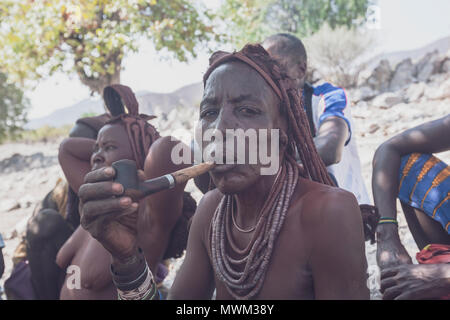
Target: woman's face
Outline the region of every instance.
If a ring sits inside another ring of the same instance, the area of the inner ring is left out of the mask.
[[[97,139],[91,159],[91,169],[94,170],[107,166],[111,166],[113,162],[124,159],[135,160],[130,145],[126,131],[124,126],[120,124],[107,124],[99,131]]]
[[[210,75],[206,83],[204,94],[200,107],[200,120],[197,127],[197,132],[205,132],[209,130],[216,130],[221,132],[223,137],[227,137],[226,131],[240,129],[244,131],[251,129],[256,132],[260,129],[270,130],[279,128],[286,130],[285,122],[279,112],[279,99],[259,73],[242,62],[230,62],[217,67]],[[245,164],[218,164],[210,173],[214,183],[221,192],[227,194],[237,193],[252,186],[258,181],[262,167],[261,163],[252,164],[247,161],[251,152],[247,142],[245,148],[246,159]],[[197,141],[201,141],[204,151],[212,142],[203,141],[202,137],[198,137]],[[234,159],[237,159],[236,148],[233,148]],[[227,154],[225,142],[223,154]],[[271,146],[270,137],[266,145]]]

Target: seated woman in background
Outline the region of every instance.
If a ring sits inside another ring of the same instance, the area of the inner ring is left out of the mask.
[[[450,294],[450,237],[449,233],[450,219],[450,166],[431,154],[450,150],[450,114],[446,117],[424,124],[406,131],[390,139],[379,147],[374,156],[372,185],[375,203],[380,213],[381,217],[377,230],[377,261],[381,270],[381,290],[384,294],[383,298],[413,299],[440,298]],[[412,260],[401,243],[397,227],[396,212],[396,200],[397,196],[401,203],[408,226],[418,247],[422,251],[417,254],[418,265],[412,265]]]
[[[134,160],[143,175],[147,178],[157,177],[183,168],[172,163],[170,156],[172,148],[177,142],[168,137],[160,137],[156,129],[147,122],[151,117],[138,114],[138,102],[130,88],[119,85],[114,85],[105,89],[105,102],[113,117],[99,132],[97,141],[84,138],[68,138],[61,144],[59,156],[60,163],[70,185],[77,194],[83,182],[85,174],[92,170],[96,170],[111,165],[113,162],[124,159]],[[147,259],[150,269],[159,276],[160,283],[167,273],[159,262],[168,258],[181,256],[187,242],[188,221],[195,211],[196,207],[195,201],[183,190],[185,185],[180,185],[173,189],[155,194],[134,204],[129,197],[116,197],[130,215],[119,219],[126,220],[127,227],[136,231],[138,240],[135,246],[140,247]],[[60,295],[60,299],[116,299],[117,295],[110,271],[111,255],[80,226],[60,250],[57,257],[57,263],[63,270],[72,265],[79,267],[81,280],[81,289],[69,284],[71,278],[68,273]],[[118,196],[122,193],[121,185],[113,183],[112,187]],[[130,112],[125,113],[123,102]],[[98,208],[99,212],[108,208]],[[116,240],[121,241],[120,237]]]
[[[13,259],[13,272],[5,283],[5,289],[8,299],[33,299],[52,300],[59,299],[60,289],[66,273],[55,262],[58,251],[80,224],[80,218],[78,210],[79,201],[77,196],[69,186],[66,180],[59,178],[55,186],[36,207],[28,222],[26,232],[14,252]],[[68,137],[80,137],[96,139],[98,131],[111,117],[106,113],[99,116],[80,118],[70,132]]]

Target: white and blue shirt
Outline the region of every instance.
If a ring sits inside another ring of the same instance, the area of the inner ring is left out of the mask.
[[[318,132],[320,126],[324,120],[330,117],[338,117],[343,119],[347,124],[349,131],[347,140],[345,144],[341,160],[339,163],[328,166],[327,168],[330,173],[334,175],[338,183],[339,187],[351,192],[355,195],[359,204],[371,204],[361,172],[361,166],[356,144],[355,137],[352,137],[352,129],[354,126],[347,97],[344,89],[334,86],[329,83],[324,83],[313,88],[311,100],[312,120],[314,127],[314,131]]]

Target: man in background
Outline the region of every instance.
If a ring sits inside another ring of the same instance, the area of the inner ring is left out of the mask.
[[[334,179],[337,186],[353,193],[359,204],[371,204],[362,176],[359,156],[357,150],[355,139],[352,135],[353,122],[350,112],[349,102],[343,89],[326,82],[314,87],[306,82],[307,62],[307,53],[301,40],[290,34],[281,33],[270,36],[261,44],[285,69],[288,76],[294,79],[299,90],[303,90],[303,100],[315,146],[329,173]]]

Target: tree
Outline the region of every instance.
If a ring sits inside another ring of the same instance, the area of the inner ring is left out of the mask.
[[[26,122],[26,110],[29,104],[28,100],[24,96],[23,92],[13,84],[7,82],[7,77],[4,73],[0,73],[0,143],[7,137],[14,137],[16,134]]]
[[[367,30],[362,30],[350,29],[346,26],[341,26],[337,27],[333,30],[328,24],[324,24],[319,31],[315,33],[305,41],[308,54],[308,68],[312,67],[325,79],[337,85],[348,88],[356,86],[361,72],[366,66],[366,62],[367,56],[372,50],[375,40],[372,34]]]
[[[367,10],[373,0],[226,0],[221,9],[221,18],[225,20],[229,36],[234,43],[241,46],[248,42],[259,42],[269,35],[274,33],[285,32],[291,33],[303,38],[311,35],[319,30],[325,22],[333,29],[339,26],[346,26],[350,28],[364,23]]]
[[[101,93],[105,86],[120,82],[120,72],[124,54],[137,51],[139,42],[143,38],[151,39],[157,50],[162,50],[181,61],[186,61],[190,55],[195,57],[197,45],[206,43],[214,37],[211,15],[202,7],[187,0],[39,0],[2,0],[0,4],[0,55],[1,66],[13,79],[22,83],[40,79],[50,75],[56,71],[75,72],[83,84],[89,87],[92,92]]]

